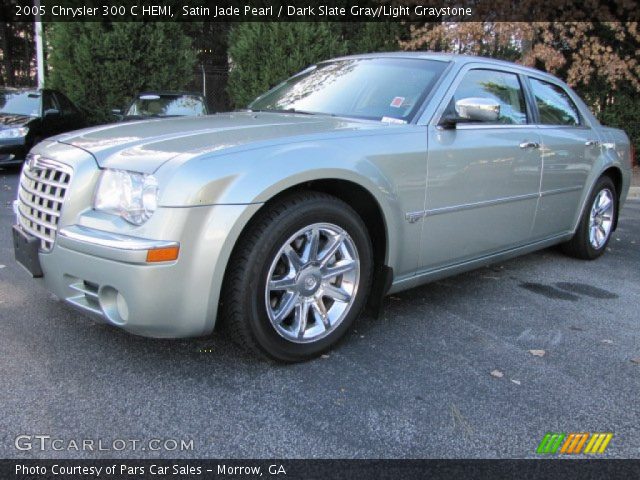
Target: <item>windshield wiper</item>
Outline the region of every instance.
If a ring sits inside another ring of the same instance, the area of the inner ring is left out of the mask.
[[[297,110],[293,108],[288,108],[290,109],[247,109],[251,112],[255,112],[278,113],[292,113],[308,115],[314,115],[317,113],[313,112],[305,111],[301,110]]]

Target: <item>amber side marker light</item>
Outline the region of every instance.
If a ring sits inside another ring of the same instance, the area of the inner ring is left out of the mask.
[[[179,254],[179,246],[172,246],[161,248],[151,249],[147,251],[146,261],[151,263],[156,262],[163,262],[172,261],[177,259]]]

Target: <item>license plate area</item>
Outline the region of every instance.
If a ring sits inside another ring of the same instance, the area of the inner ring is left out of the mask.
[[[16,225],[12,225],[12,232],[15,260],[27,270],[33,277],[37,278],[43,276],[38,254],[40,245],[40,240],[37,238],[26,233]]]

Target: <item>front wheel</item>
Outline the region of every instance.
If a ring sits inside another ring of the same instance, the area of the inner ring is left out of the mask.
[[[610,240],[616,216],[618,203],[616,188],[612,180],[607,176],[603,176],[598,179],[592,192],[575,234],[571,240],[563,245],[563,250],[568,254],[577,258],[592,260],[603,254]]]
[[[222,296],[222,320],[235,341],[245,347],[274,359],[287,362],[302,361],[318,355],[336,343],[344,334],[363,308],[371,285],[372,269],[372,248],[366,228],[358,214],[347,204],[332,196],[315,192],[306,192],[289,196],[265,207],[238,242],[229,264]]]

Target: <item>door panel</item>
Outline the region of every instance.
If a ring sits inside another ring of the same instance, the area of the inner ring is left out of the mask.
[[[424,269],[437,268],[519,245],[529,241],[534,217],[540,184],[541,165],[539,149],[533,148],[521,148],[520,144],[539,143],[538,130],[531,126],[461,126],[452,130],[442,130],[436,127],[430,127],[426,210],[422,238],[422,253],[421,264]]]
[[[539,116],[543,168],[540,200],[533,231],[534,238],[542,238],[569,231],[574,227],[573,223],[578,209],[581,195],[590,171],[600,152],[599,137],[585,122],[571,97],[564,87],[539,78],[529,78],[529,83]]]
[[[597,135],[591,129],[581,128],[541,128],[541,150],[543,165],[541,189],[541,196],[533,232],[535,238],[542,238],[568,231],[572,229],[577,210],[580,206],[580,199],[591,169],[600,152],[600,148],[597,144],[587,145]]]

